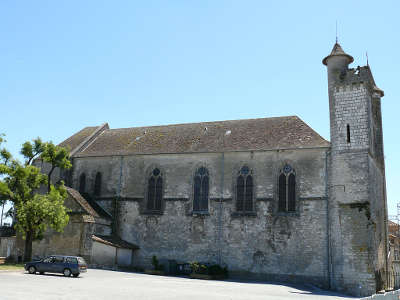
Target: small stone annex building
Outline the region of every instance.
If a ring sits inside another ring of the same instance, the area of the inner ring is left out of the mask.
[[[336,42],[330,55],[322,61],[327,66],[330,116],[330,142],[326,141],[297,116],[130,128],[112,129],[106,124],[95,127],[86,127],[60,144],[71,149],[72,170],[54,176],[64,179],[75,201],[76,209],[83,211],[72,218],[73,225],[57,238],[54,243],[71,247],[76,244],[77,254],[84,255],[93,264],[97,260],[111,264],[123,263],[146,268],[151,267],[151,257],[189,262],[193,261],[212,262],[227,266],[231,276],[310,283],[356,295],[368,295],[385,287],[389,276],[387,218],[381,108],[380,100],[384,93],[376,86],[369,66],[348,68],[353,59]],[[89,246],[70,243],[61,236],[78,234]],[[36,245],[35,253],[44,252],[51,241],[44,240]],[[101,254],[110,253],[106,260]]]
[[[98,205],[95,202],[90,204],[79,192],[69,187],[66,187],[68,196],[64,204],[69,211],[69,222],[61,234],[50,229],[46,232],[41,240],[34,241],[33,246],[33,259],[42,258],[47,256],[56,254],[61,255],[74,255],[81,256],[88,260],[92,267],[128,266],[132,265],[132,253],[139,247],[121,239],[112,232],[112,216]],[[22,261],[24,246],[24,241],[20,235],[15,236],[15,231],[12,235],[0,233],[0,256],[8,257],[11,260]]]

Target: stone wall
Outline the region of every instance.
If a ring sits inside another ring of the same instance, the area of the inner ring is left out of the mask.
[[[331,129],[331,136],[332,150],[335,151],[346,150],[365,149],[369,147],[369,124],[368,107],[367,103],[371,101],[368,89],[365,84],[355,83],[357,84],[342,85],[338,86],[334,89],[333,96],[335,100],[334,105],[334,123]],[[349,126],[350,132],[350,142],[347,141],[347,125]]]
[[[374,251],[374,269],[376,273],[377,285],[382,284],[387,281],[387,269],[386,262],[388,250],[387,239],[387,222],[386,224],[387,217],[385,205],[386,205],[385,182],[384,174],[379,165],[379,161],[369,157],[370,195],[370,212],[371,216],[370,218],[373,247]]]
[[[90,264],[92,242],[91,239],[92,234],[96,233],[105,234],[110,233],[110,221],[99,218],[95,218],[87,213],[71,196],[65,200],[64,205],[69,211],[69,222],[62,232],[56,232],[49,228],[45,233],[43,239],[33,242],[33,258],[41,258],[50,255],[71,255],[84,257]]]
[[[86,186],[93,187],[95,174],[100,170],[104,182],[98,202],[117,216],[117,230],[121,238],[138,245],[141,249],[134,252],[134,264],[146,268],[151,266],[151,258],[154,254],[160,259],[173,259],[186,262],[192,261],[213,262],[227,265],[233,276],[312,282],[321,286],[327,286],[327,204],[325,175],[326,149],[291,150],[224,153],[171,154],[161,155],[143,155],[115,157],[74,158],[74,168],[73,181],[77,189],[79,175],[85,172],[88,180]],[[280,170],[287,162],[296,170],[297,190],[297,212],[290,214],[277,214],[277,180]],[[237,175],[240,169],[245,164],[252,170],[254,179],[254,214],[242,215],[235,214],[235,187]],[[155,167],[159,168],[163,176],[163,184],[164,210],[162,215],[150,215],[145,213],[146,189],[148,175]],[[206,167],[210,173],[209,206],[208,214],[193,214],[193,175],[200,166]],[[220,203],[222,189],[224,197]]]
[[[0,237],[0,257],[3,257],[8,258],[13,255],[14,255],[15,239],[17,238],[14,236],[10,236],[12,237]]]
[[[117,248],[112,246],[106,245],[102,243],[96,242],[94,240],[92,250],[91,256],[92,254],[92,259],[91,263],[92,265],[103,266],[113,266],[118,262],[116,261],[117,255]]]
[[[67,255],[80,256],[84,257],[87,262],[90,263],[91,247],[91,236],[93,233],[94,228],[94,223],[85,222],[82,215],[71,215],[68,225],[65,227],[63,232],[56,232],[50,229],[46,232],[42,240],[33,242],[33,249],[32,258],[41,258],[50,255]]]
[[[117,252],[117,265],[120,266],[131,266],[132,264],[132,249],[117,248],[116,250]]]
[[[386,284],[386,256],[387,250],[386,221],[387,217],[386,212],[385,181],[384,174],[380,104],[372,96],[373,78],[365,66],[358,71],[353,69],[343,72],[337,77],[330,77],[329,89],[330,103],[331,133],[331,148],[329,181],[331,254],[332,258],[332,284],[333,288],[358,296],[367,295],[384,288]]]
[[[374,238],[375,226],[371,217],[371,209],[377,208],[371,204],[370,187],[369,164],[368,151],[356,150],[345,152],[331,152],[330,193],[330,229],[332,264],[332,287],[338,290],[358,296],[369,295],[375,292],[378,285],[376,281],[377,253],[376,242]]]

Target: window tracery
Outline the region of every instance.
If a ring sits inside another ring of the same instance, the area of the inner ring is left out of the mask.
[[[208,211],[208,207],[209,185],[209,175],[208,170],[204,167],[199,167],[201,168],[197,169],[194,177],[194,192],[193,207],[193,211]]]
[[[236,210],[239,212],[253,212],[253,180],[252,171],[247,166],[243,166],[240,170],[237,178],[236,185]]]
[[[147,210],[150,211],[161,211],[162,207],[162,202],[163,180],[161,172],[158,168],[155,168],[152,172],[148,180],[147,203]]]
[[[290,165],[286,164],[280,172],[278,180],[278,212],[292,212],[296,211],[296,174],[294,169]]]

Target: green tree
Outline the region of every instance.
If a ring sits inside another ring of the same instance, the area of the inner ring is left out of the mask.
[[[41,239],[44,233],[47,229],[49,227],[58,232],[62,232],[64,227],[68,224],[69,218],[67,211],[64,205],[64,200],[66,197],[66,189],[62,186],[57,188],[52,185],[49,193],[45,194],[35,194],[24,202],[19,202],[16,206],[16,218],[17,216],[16,229],[22,234],[25,239],[25,247],[24,260],[27,261],[31,260],[32,252],[32,240]]]
[[[41,158],[46,162],[50,164],[51,166],[50,170],[48,174],[48,192],[50,192],[51,176],[53,172],[57,167],[61,169],[67,169],[71,168],[72,165],[69,159],[69,152],[66,148],[62,147],[56,146],[51,142],[44,144],[42,155],[41,153]]]
[[[63,182],[52,185],[49,179],[52,173],[46,174],[42,174],[39,169],[32,164],[35,158],[40,158],[51,164],[52,168],[51,173],[57,167],[69,168],[71,165],[68,160],[68,150],[55,146],[51,143],[43,143],[39,138],[31,142],[27,142],[22,145],[21,153],[25,159],[24,165],[12,158],[8,151],[0,151],[0,199],[7,199],[13,202],[16,221],[15,225],[16,229],[20,232],[25,240],[24,261],[31,260],[32,252],[32,244],[33,240],[42,238],[44,233],[49,227],[60,232],[68,224],[69,218],[67,210],[64,206],[64,201],[67,195]],[[42,194],[38,192],[41,185],[47,185],[48,188],[46,193]]]
[[[2,143],[5,142],[3,134],[0,134],[0,179],[1,179],[2,174],[3,174],[8,170],[7,167],[6,167],[11,157],[11,153],[6,150],[7,149],[1,148]],[[4,207],[8,198],[8,195],[9,191],[8,187],[5,183],[0,180],[0,200],[1,212],[1,218],[0,225],[4,224],[3,223]]]
[[[34,159],[39,155],[43,153],[45,146],[45,145],[39,137],[31,142],[27,141],[22,146],[21,153],[26,159],[25,165],[31,165]]]

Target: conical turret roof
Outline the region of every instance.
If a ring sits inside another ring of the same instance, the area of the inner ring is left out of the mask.
[[[322,60],[324,61],[322,61],[324,65],[327,65],[327,59],[333,56],[346,56],[349,60],[349,64],[353,62],[354,61],[353,57],[348,54],[346,54],[338,42],[336,42],[330,54],[331,55],[329,55]]]

